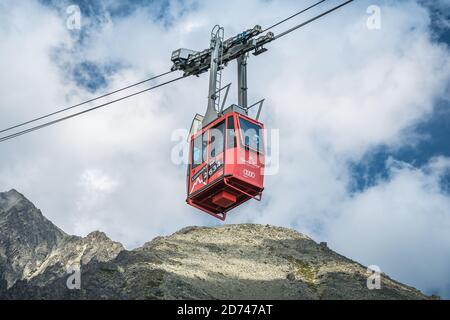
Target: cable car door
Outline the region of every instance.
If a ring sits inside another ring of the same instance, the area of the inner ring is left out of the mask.
[[[207,175],[208,177],[207,168],[207,163],[206,158],[207,154],[208,130],[202,134],[198,134],[191,143],[191,164],[189,168],[190,172],[189,177],[188,193],[189,195],[199,190],[203,187],[207,185]]]
[[[225,132],[225,119],[213,127],[208,130],[209,141],[207,151],[207,157],[208,171],[207,184],[214,182],[217,179],[223,176],[224,164],[225,159],[224,158]]]

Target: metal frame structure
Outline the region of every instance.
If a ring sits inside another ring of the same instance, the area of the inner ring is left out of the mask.
[[[209,82],[208,102],[206,111],[202,121],[202,128],[216,119],[229,109],[224,109],[226,100],[231,83],[222,88],[221,85],[221,71],[231,60],[237,60],[238,105],[233,105],[247,115],[249,109],[259,103],[259,108],[257,114],[257,120],[259,118],[264,99],[248,107],[247,86],[247,66],[248,54],[253,51],[253,55],[258,55],[267,51],[264,45],[274,40],[275,36],[271,31],[261,36],[262,28],[258,25],[224,41],[224,28],[217,25],[211,30],[211,37],[210,48],[200,51],[196,51],[183,48],[173,51],[171,59],[173,63],[171,71],[180,70],[184,72],[184,76],[195,75],[210,71]],[[226,89],[224,99],[220,108],[221,93],[222,89]]]

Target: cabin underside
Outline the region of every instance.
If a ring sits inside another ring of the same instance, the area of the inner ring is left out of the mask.
[[[226,177],[222,176],[190,195],[187,199],[188,204],[201,210],[223,221],[226,217],[227,212],[236,207],[251,199],[261,200],[263,188],[259,188],[243,181],[232,176]]]

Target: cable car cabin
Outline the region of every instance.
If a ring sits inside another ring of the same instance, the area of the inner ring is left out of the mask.
[[[252,198],[257,200],[261,200],[263,188],[264,166],[263,124],[241,113],[231,110],[207,125],[196,133],[192,134],[189,140],[190,146],[190,159],[187,177],[187,203],[221,220],[225,220],[227,212]]]

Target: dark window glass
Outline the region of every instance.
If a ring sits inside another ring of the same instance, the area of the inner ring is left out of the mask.
[[[192,168],[194,168],[201,164],[205,161],[206,157],[207,133],[203,133],[205,134],[200,135],[195,138],[193,142],[192,161]]]
[[[261,132],[261,128],[260,126],[249,121],[243,118],[239,117],[240,129],[241,134],[243,141],[245,147],[250,148],[259,152],[262,152]]]
[[[225,122],[223,121],[210,130],[210,136],[211,134],[210,143],[210,158],[213,158],[224,151],[224,140]]]
[[[234,121],[234,117],[230,116],[232,117],[228,117],[227,130],[227,148],[235,148],[237,145],[236,141],[236,137]]]
[[[206,161],[207,156],[207,152],[208,136],[208,131],[207,131],[202,134],[202,162]]]
[[[198,135],[193,141],[192,161],[192,168],[194,168],[203,162],[202,159],[202,135]]]

